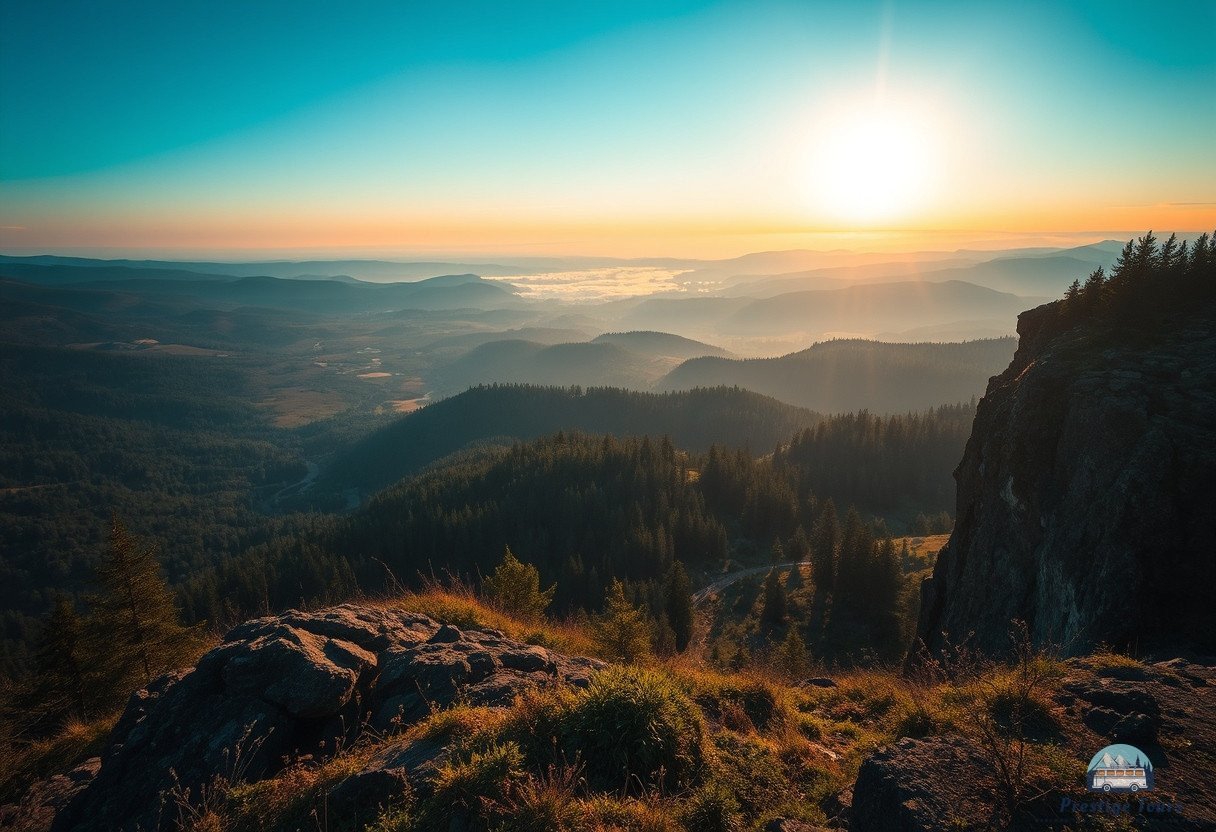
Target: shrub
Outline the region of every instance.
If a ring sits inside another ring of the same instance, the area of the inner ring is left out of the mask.
[[[542,618],[556,591],[556,583],[543,591],[540,587],[539,574],[535,566],[518,562],[508,546],[505,551],[503,562],[497,567],[493,575],[484,579],[483,584],[487,599],[493,606],[522,621],[536,621]]]
[[[785,720],[787,714],[775,687],[762,678],[753,676],[733,676],[701,679],[695,699],[713,717],[734,730],[745,730],[749,725],[761,731],[766,731]],[[741,714],[745,720],[739,718]]]
[[[491,743],[483,750],[469,752],[458,759],[443,766],[437,776],[433,795],[424,806],[419,825],[424,829],[448,829],[452,821],[459,818],[465,828],[486,828],[489,820],[487,809],[502,805],[509,795],[510,783],[523,777],[523,756],[517,744],[509,743]],[[475,820],[480,820],[481,827],[473,825]]]
[[[578,767],[551,765],[541,777],[530,776],[518,788],[514,788],[505,800],[488,808],[501,817],[501,822],[496,828],[497,832],[572,832],[585,827],[584,815],[575,798],[575,793],[581,781]]]
[[[758,738],[741,736],[725,732],[715,737],[716,761],[719,781],[730,784],[731,791],[741,810],[750,821],[766,809],[781,803],[791,794],[792,786],[785,774],[783,765],[771,745]]]
[[[629,791],[661,785],[672,788],[681,788],[699,781],[704,762],[703,727],[698,708],[669,677],[652,670],[630,667],[612,667],[598,674],[587,689],[575,698],[558,726],[560,747],[568,754],[577,752],[579,761],[584,764],[588,783],[592,788]]]
[[[739,812],[739,805],[727,787],[717,781],[711,781],[692,795],[684,805],[681,814],[681,819],[688,832],[737,832],[743,828],[743,822]]]

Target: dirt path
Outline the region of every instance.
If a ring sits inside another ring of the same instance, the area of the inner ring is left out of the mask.
[[[811,566],[811,561],[801,561],[767,565],[740,570],[722,576],[702,589],[698,590],[691,595],[694,606],[702,604],[728,586],[744,578],[755,575],[767,573],[771,569],[785,570],[798,566]]]

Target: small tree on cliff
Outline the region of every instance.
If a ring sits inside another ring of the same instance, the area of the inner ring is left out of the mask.
[[[492,605],[508,614],[525,621],[532,622],[540,620],[551,602],[556,589],[556,583],[545,590],[540,589],[539,573],[534,565],[521,563],[507,546],[503,560],[492,575],[483,580],[485,596]]]
[[[154,550],[136,540],[116,516],[112,521],[109,550],[96,568],[95,579],[101,591],[92,600],[92,615],[89,624],[90,633],[96,640],[96,654],[105,657],[106,667],[120,688],[127,679],[133,678],[145,684],[184,658],[195,638],[195,630],[182,627],[173,595],[160,574],[160,565]]]

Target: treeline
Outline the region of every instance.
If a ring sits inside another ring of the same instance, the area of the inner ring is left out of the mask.
[[[164,568],[174,584],[212,562],[219,552],[240,552],[268,532],[268,519],[258,504],[285,483],[304,477],[303,435],[273,428],[253,403],[258,397],[248,384],[245,368],[217,360],[156,355],[109,354],[78,350],[0,345],[0,386],[6,391],[0,438],[0,677],[29,668],[29,646],[39,631],[38,617],[52,606],[54,593],[74,594],[86,588],[92,569],[107,547],[105,518],[115,512],[126,519],[134,533],[161,542]]]
[[[132,535],[118,518],[110,522],[107,548],[92,570],[89,593],[79,602],[59,594],[38,633],[29,674],[0,688],[0,751],[11,751],[15,744],[39,739],[69,721],[85,722],[96,716],[110,714],[127,699],[131,690],[148,684],[158,675],[192,661],[205,642],[200,628],[183,626],[173,593],[164,580],[156,551]]]
[[[801,491],[831,495],[841,503],[859,505],[879,514],[907,508],[932,513],[953,510],[955,493],[952,473],[961,458],[975,417],[975,400],[969,403],[943,406],[929,411],[883,417],[865,411],[828,417],[812,428],[804,429],[774,453],[773,465],[789,472]]]
[[[1192,243],[1180,241],[1174,233],[1163,243],[1150,231],[1143,236],[1127,242],[1109,274],[1100,266],[1083,281],[1074,281],[1067,291],[1059,308],[1061,328],[1068,328],[1084,321],[1109,319],[1124,323],[1136,321],[1153,326],[1162,315],[1188,309],[1196,303],[1210,302],[1216,295],[1216,235],[1202,234]]]
[[[704,452],[713,444],[768,450],[798,430],[814,425],[822,418],[819,414],[743,389],[722,387],[663,394],[634,392],[613,388],[550,387],[507,384],[496,384],[476,387],[423,408],[371,434],[334,463],[310,492],[337,494],[350,487],[371,494],[474,442],[527,440],[565,430],[621,436],[668,436],[680,448]]]
[[[552,610],[559,614],[599,610],[614,580],[622,580],[632,600],[654,610],[661,608],[666,577],[677,563],[705,573],[719,571],[730,561],[806,559],[818,548],[821,565],[817,582],[834,591],[839,578],[845,598],[866,594],[873,581],[869,564],[880,558],[875,547],[888,536],[855,509],[845,512],[847,534],[831,531],[842,526],[833,500],[806,487],[813,479],[799,465],[714,446],[701,455],[678,450],[671,441],[560,433],[531,442],[467,452],[381,493],[364,510],[343,519],[311,517],[308,528],[276,538],[189,580],[183,588],[184,605],[191,618],[223,619],[240,613],[339,600],[357,591],[384,593],[450,572],[474,583],[493,568],[507,545],[536,567],[545,584],[556,584]]]

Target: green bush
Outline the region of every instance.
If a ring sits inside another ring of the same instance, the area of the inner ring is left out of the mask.
[[[560,747],[569,756],[577,753],[589,785],[595,789],[632,791],[662,785],[669,789],[676,789],[697,783],[704,767],[704,729],[698,708],[670,678],[658,672],[642,668],[617,666],[607,669],[595,677],[588,688],[573,700],[558,726]]]
[[[739,832],[743,827],[743,822],[739,812],[739,805],[728,788],[717,781],[712,781],[694,793],[682,808],[681,819],[688,832]]]
[[[769,745],[753,737],[746,737],[724,731],[715,737],[716,757],[716,779],[728,784],[743,814],[750,822],[766,809],[781,804],[789,797],[794,788],[786,776],[782,762]]]
[[[421,829],[447,830],[454,819],[465,824],[464,828],[473,829],[486,828],[488,808],[503,805],[513,782],[523,779],[523,756],[517,744],[508,742],[491,744],[482,750],[472,751],[447,764],[439,771],[433,795],[426,802],[418,824]]]

